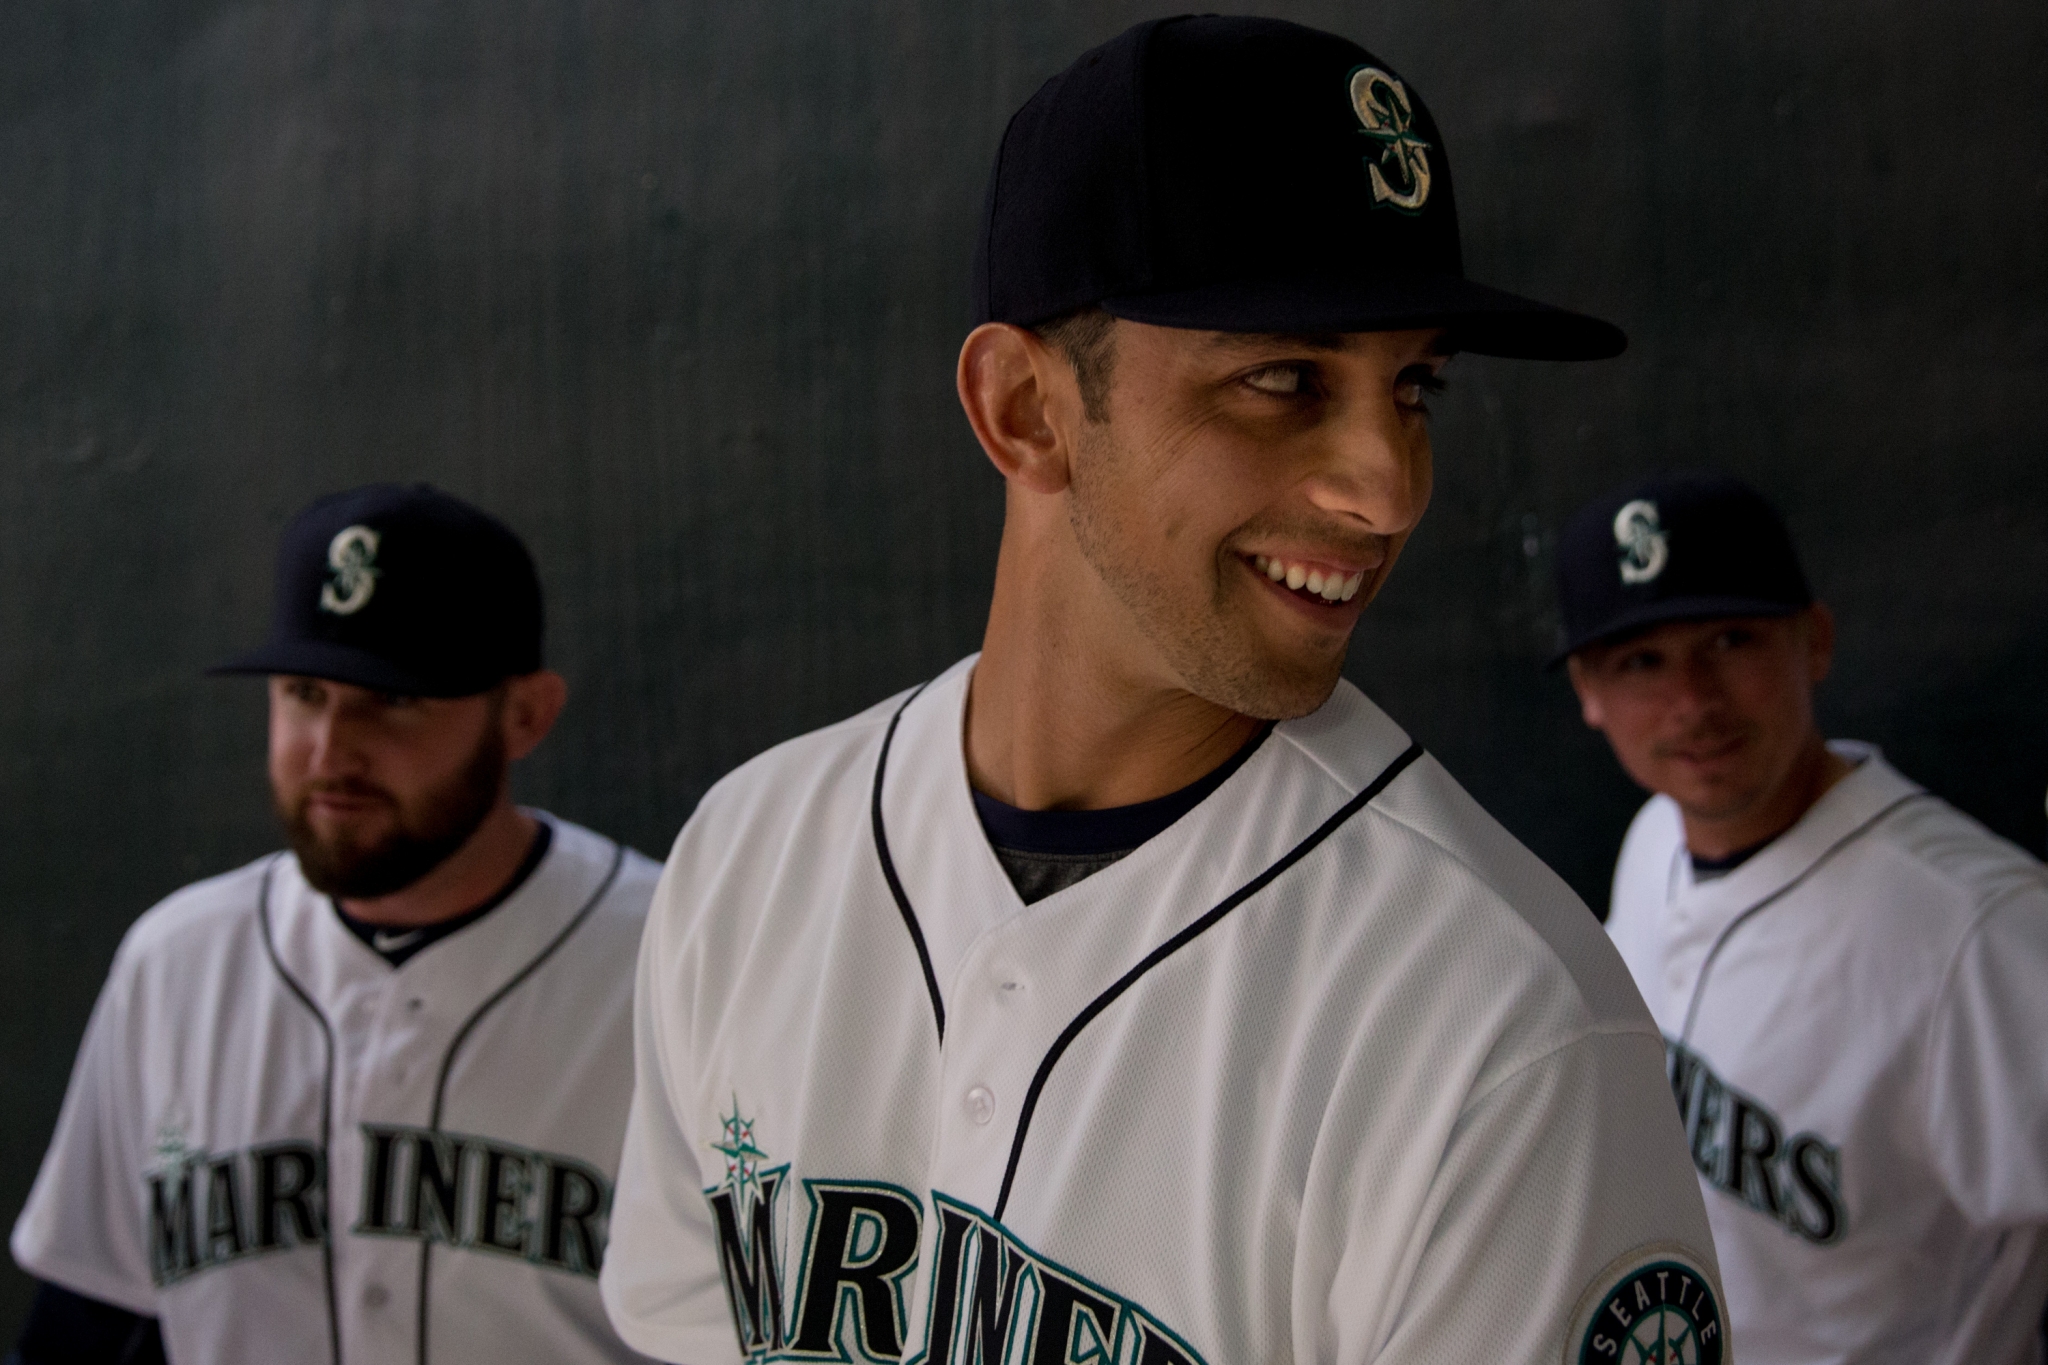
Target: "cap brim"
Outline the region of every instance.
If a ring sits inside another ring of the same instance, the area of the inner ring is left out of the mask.
[[[1746,617],[1780,617],[1795,614],[1812,604],[1752,598],[1701,596],[1647,603],[1624,612],[1571,640],[1545,664],[1545,669],[1554,669],[1579,650],[1593,645],[1611,642],[1654,626],[1674,622]]]
[[[1316,333],[1447,328],[1450,349],[1499,357],[1562,360],[1596,360],[1618,356],[1627,346],[1625,334],[1613,324],[1453,276],[1423,276],[1366,280],[1271,280],[1239,282],[1104,298],[1100,306],[1116,317],[1160,326],[1232,332]]]
[[[433,681],[365,651],[328,641],[303,640],[271,643],[207,670],[209,675],[293,675],[344,683],[402,696],[459,697],[489,690],[493,683],[472,687],[451,687],[446,680]]]

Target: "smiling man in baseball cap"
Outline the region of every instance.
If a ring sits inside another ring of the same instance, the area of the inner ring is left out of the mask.
[[[20,1365],[175,1362],[378,1361],[614,1362],[638,1359],[605,1324],[595,1285],[629,1092],[631,966],[656,870],[646,858],[564,820],[511,803],[508,768],[543,741],[566,701],[566,683],[542,663],[542,592],[531,556],[506,525],[428,486],[374,485],[318,500],[283,534],[270,639],[217,671],[269,677],[269,782],[291,849],[179,891],[141,917],[124,939],[88,1028],[58,1126],[11,1245],[18,1263],[44,1281],[19,1348]]]
[[[931,1365],[1302,1362],[1721,1360],[1724,1344],[1705,1216],[1661,1078],[1662,1043],[1595,919],[1340,673],[1349,637],[1425,508],[1431,483],[1427,398],[1450,351],[1590,359],[1622,348],[1614,327],[1465,280],[1443,135],[1405,79],[1352,41],[1280,21],[1210,17],[1142,23],[1045,83],[1008,125],[987,196],[957,390],[974,434],[1008,486],[985,648],[916,690],[755,759],[709,793],[677,842],[649,926],[636,1009],[638,1084],[604,1293],[626,1339],[668,1360],[922,1360]]]
[[[1901,775],[1871,745],[1822,739],[1812,697],[1833,663],[1834,618],[1813,595],[1784,521],[1757,491],[1725,475],[1680,472],[1634,482],[1580,508],[1562,532],[1558,573],[1570,674],[1587,724],[1603,733],[1628,775],[1653,794],[1632,822],[1615,872],[1608,928],[1667,1039],[1670,1073],[1727,1277],[1730,1317],[1746,1365],[1910,1360],[2035,1365],[2048,1276],[2048,881],[2040,864]]]

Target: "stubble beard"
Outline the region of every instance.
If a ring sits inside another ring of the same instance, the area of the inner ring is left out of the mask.
[[[427,792],[411,810],[382,792],[395,807],[399,819],[384,835],[360,843],[346,835],[324,836],[314,829],[306,814],[311,792],[302,789],[293,800],[279,796],[276,808],[307,884],[330,897],[358,900],[376,899],[404,890],[441,865],[473,836],[496,806],[508,766],[502,736],[494,724],[487,729],[467,764],[445,783]]]
[[[1239,714],[1265,720],[1290,720],[1313,713],[1328,700],[1341,676],[1346,650],[1342,645],[1329,656],[1290,658],[1264,644],[1244,609],[1233,614],[1231,597],[1256,585],[1234,582],[1234,555],[1225,545],[1213,563],[1206,593],[1147,563],[1136,548],[1138,540],[1121,529],[1111,500],[1098,489],[1094,472],[1113,466],[1120,458],[1107,424],[1090,424],[1084,430],[1070,488],[1070,523],[1083,556],[1131,616],[1138,629],[1192,695]]]

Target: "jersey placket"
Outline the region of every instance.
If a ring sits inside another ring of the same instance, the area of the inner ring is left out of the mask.
[[[342,1307],[345,1359],[410,1360],[415,1352],[419,1286],[419,1242],[404,1232],[421,1215],[408,1193],[420,1183],[410,1170],[384,1172],[384,1199],[372,1202],[371,1144],[365,1138],[366,1123],[421,1123],[428,1107],[435,1061],[446,1039],[437,1038],[427,998],[406,969],[393,970],[336,925],[330,951],[355,955],[336,1004],[337,1065],[334,1145],[329,1164],[334,1187],[337,1299]]]

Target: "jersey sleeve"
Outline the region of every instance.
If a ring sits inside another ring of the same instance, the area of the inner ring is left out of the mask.
[[[1609,1361],[1627,1358],[1620,1337],[1642,1324],[1645,1301],[1689,1320],[1701,1361],[1725,1359],[1725,1327],[1706,1213],[1662,1071],[1662,1046],[1647,1032],[1595,1032],[1531,1062],[1467,1104],[1438,1167],[1405,1274],[1380,1341],[1367,1339],[1359,1267],[1340,1263],[1325,1304],[1326,1338],[1307,1358],[1334,1365],[1430,1365],[1445,1361]],[[1372,1249],[1353,1244],[1345,1257],[1363,1263]]]
[[[605,1307],[621,1337],[637,1351],[667,1361],[707,1362],[737,1358],[738,1349],[725,1300],[698,1147],[682,1121],[669,1078],[677,1074],[671,1054],[687,1042],[675,1031],[686,1015],[675,955],[670,951],[665,912],[669,879],[665,877],[655,893],[637,969],[634,1012],[635,1080],[600,1286]]]
[[[1959,951],[1930,1023],[1925,1131],[1934,1163],[1955,1203],[1979,1226],[2048,1225],[2048,1018],[2048,887],[2038,881],[2005,897],[1982,915]]]
[[[143,1212],[136,1194],[135,1153],[141,1149],[138,1120],[126,1100],[139,1092],[129,1078],[134,1061],[127,1009],[127,952],[123,949],[92,1012],[48,1150],[12,1234],[11,1249],[19,1266],[37,1278],[143,1316],[157,1313],[156,1291],[150,1272]]]

